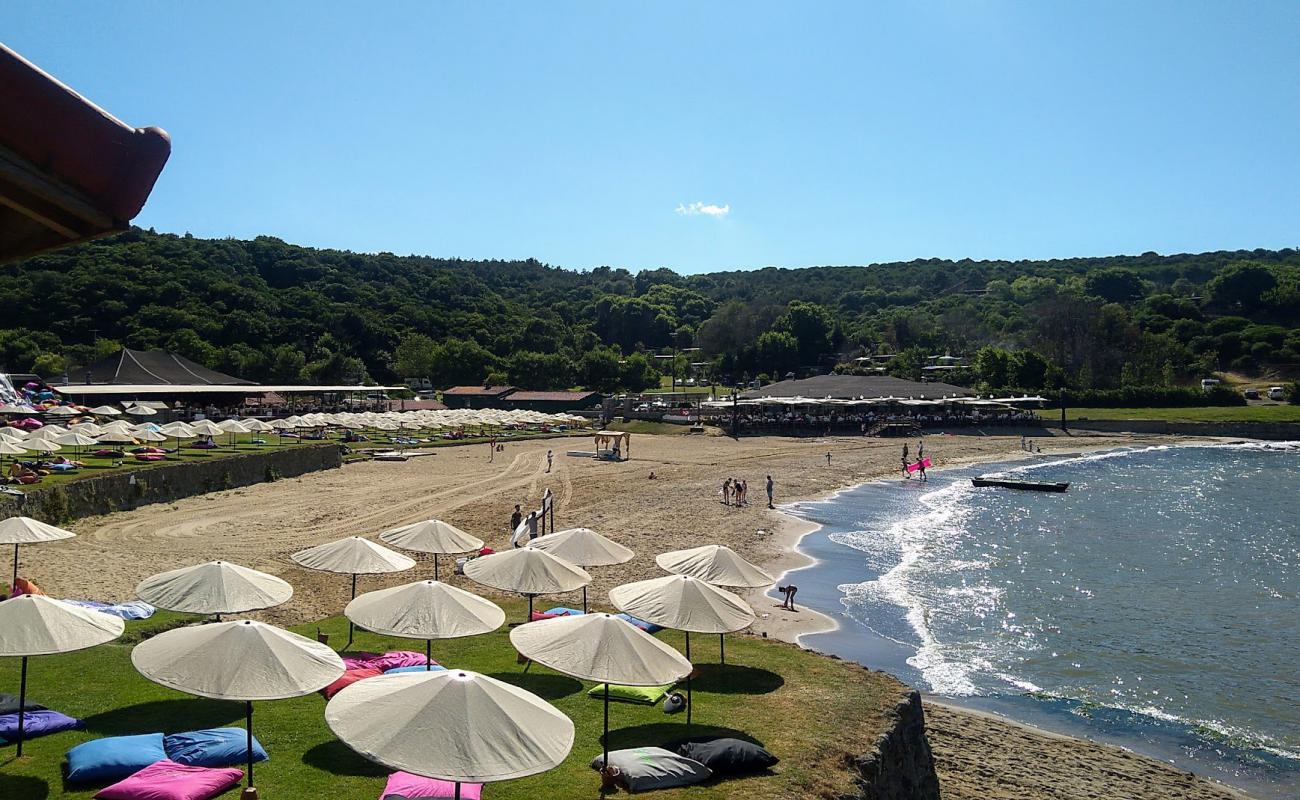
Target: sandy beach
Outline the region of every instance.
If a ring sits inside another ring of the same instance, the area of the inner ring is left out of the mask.
[[[108,600],[128,599],[140,578],[203,560],[227,559],[283,576],[297,588],[292,602],[263,616],[276,623],[296,623],[338,613],[348,598],[349,578],[303,570],[287,558],[297,550],[348,535],[372,535],[388,527],[431,517],[443,518],[486,540],[494,548],[508,547],[508,520],[515,503],[535,508],[547,487],[556,494],[556,527],[591,527],[631,547],[638,556],[628,564],[593,570],[592,601],[601,604],[609,587],[661,573],[652,560],[657,552],[709,543],[724,543],[776,573],[802,565],[804,557],[792,550],[808,524],[766,508],[765,477],[773,475],[777,504],[821,496],[842,487],[891,474],[896,468],[900,441],[856,438],[813,439],[635,436],[629,461],[617,465],[563,455],[588,444],[586,440],[543,440],[510,444],[489,461],[487,446],[449,447],[406,462],[366,462],[327,472],[84,520],[70,526],[79,538],[58,545],[58,558],[42,558],[44,547],[25,553],[25,567],[50,595]],[[1236,792],[1118,748],[1055,735],[989,715],[941,706],[927,699],[928,720],[944,798],[1241,798]],[[937,468],[1021,457],[1019,435],[930,435],[925,446]],[[753,634],[791,640],[834,623],[812,610],[782,611],[776,601],[756,591],[748,597],[761,618]],[[1044,453],[1065,453],[1168,439],[1084,435],[1039,438]],[[359,592],[433,575],[431,559],[421,558],[416,570],[387,576],[362,576]],[[748,481],[750,506],[739,509],[721,504],[718,490],[728,476]],[[539,599],[539,608],[576,603],[574,595]],[[554,471],[546,473],[546,450],[555,450]]]

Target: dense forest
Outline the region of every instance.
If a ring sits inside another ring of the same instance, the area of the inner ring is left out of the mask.
[[[986,390],[1175,386],[1221,369],[1294,376],[1300,361],[1300,252],[1291,249],[1007,262],[927,260],[856,267],[776,268],[682,276],[668,269],[571,271],[533,261],[473,261],[358,253],[293,246],[275,238],[212,240],[133,229],[122,235],[0,268],[0,368],[58,377],[122,347],[167,349],[243,378],[275,382],[385,382],[427,376],[437,387],[491,381],[531,388],[582,386],[605,391],[653,386],[667,370],[704,372],[721,383],[829,370],[852,371],[858,355],[892,353],[887,370],[918,378],[928,355],[968,356],[971,368],[959,378]]]

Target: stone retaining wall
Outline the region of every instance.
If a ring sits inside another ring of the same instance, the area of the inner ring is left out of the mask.
[[[932,753],[925,731],[924,713],[919,693],[913,690],[906,693],[888,714],[893,724],[879,738],[872,749],[852,760],[852,767],[858,775],[859,794],[842,800],[940,800],[940,790]]]
[[[182,498],[274,480],[342,466],[342,449],[336,444],[314,444],[263,452],[251,452],[227,457],[184,460],[137,470],[121,470],[106,474],[27,490],[24,497],[0,495],[0,518],[21,515],[56,524],[83,517],[136,508],[147,504],[170,502]]]

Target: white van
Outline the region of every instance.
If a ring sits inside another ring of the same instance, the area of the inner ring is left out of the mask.
[[[1285,392],[1282,386],[1274,386],[1269,388],[1268,395],[1269,399],[1276,401],[1280,401],[1285,399]]]
[[[1203,391],[1207,391],[1213,387],[1219,385],[1220,381],[1218,379],[1209,378],[1201,380],[1201,387]]]

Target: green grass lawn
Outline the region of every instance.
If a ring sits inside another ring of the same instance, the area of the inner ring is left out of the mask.
[[[1067,419],[1114,420],[1156,420],[1202,422],[1300,422],[1300,405],[1255,405],[1249,406],[1170,408],[1067,408]],[[1059,419],[1059,410],[1054,417],[1050,411],[1042,411],[1044,419]]]
[[[769,774],[656,793],[665,798],[830,797],[851,791],[851,777],[844,768],[844,754],[864,752],[884,726],[884,711],[897,700],[897,684],[880,674],[783,644],[746,636],[728,637],[726,666],[718,664],[718,638],[695,635],[691,652],[702,673],[695,682],[694,724],[688,730],[683,715],[665,715],[660,708],[614,703],[610,709],[611,748],[667,743],[687,735],[728,735],[758,740],[783,761]],[[28,699],[83,719],[87,729],[29,740],[19,761],[12,746],[0,749],[0,799],[39,800],[56,797],[90,798],[99,787],[66,787],[62,779],[63,753],[77,743],[105,736],[243,725],[243,704],[194,698],[146,681],[129,663],[130,646],[152,631],[182,622],[180,615],[161,612],[150,620],[130,623],[121,641],[78,653],[30,659]],[[358,756],[334,738],[324,721],[325,698],[316,695],[255,705],[254,732],[272,757],[254,769],[261,796],[283,800],[375,800],[382,789],[388,771]],[[572,753],[560,767],[541,775],[493,785],[484,791],[491,800],[598,797],[598,777],[586,764],[600,752],[602,703],[585,695],[591,686],[535,665],[526,674],[516,662],[506,627],[485,636],[434,643],[434,657],[448,666],[475,670],[521,686],[549,700],[575,721],[577,733]],[[423,643],[358,631],[354,650],[423,650]],[[319,629],[330,634],[336,648],[346,640],[346,619],[338,617],[294,629],[311,637]],[[0,661],[0,691],[18,692],[19,659]],[[501,602],[511,620],[518,620],[527,608],[521,600]],[[665,630],[658,638],[681,649],[682,634]]]

